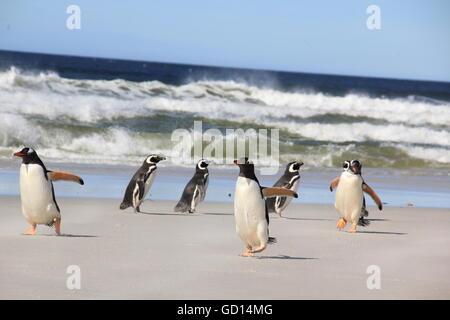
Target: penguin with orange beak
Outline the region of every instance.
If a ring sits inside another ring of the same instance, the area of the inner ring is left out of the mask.
[[[37,225],[40,224],[51,226],[55,225],[56,234],[60,236],[61,220],[60,209],[56,200],[52,181],[71,181],[83,185],[84,181],[79,177],[71,173],[58,171],[51,171],[47,170],[44,164],[34,149],[25,146],[21,151],[14,153],[14,156],[22,158],[22,163],[20,169],[20,190],[22,209],[23,215],[30,225],[29,230],[23,235],[35,235]]]
[[[254,171],[254,164],[246,158],[233,161],[239,168],[240,172],[236,184],[234,204],[234,212],[236,228],[236,232],[246,246],[246,251],[240,256],[254,256],[254,254],[264,250],[268,244],[276,242],[275,238],[269,236],[269,217],[268,210],[265,198],[281,196],[298,198],[297,192],[289,189],[278,187],[261,187]]]
[[[379,210],[382,210],[382,203],[380,198],[375,192],[364,180],[361,175],[362,165],[359,160],[343,161],[343,171],[340,177],[333,179],[330,185],[330,191],[336,190],[336,194],[335,207],[341,216],[336,227],[340,230],[344,228],[347,222],[351,222],[352,226],[347,232],[356,232],[357,225],[364,226],[368,225],[370,221],[364,220],[364,216],[367,216],[368,213],[365,205],[364,192],[370,195],[376,204]]]

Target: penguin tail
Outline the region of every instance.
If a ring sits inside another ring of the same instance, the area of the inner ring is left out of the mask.
[[[277,239],[274,237],[269,237],[268,240],[268,244],[273,244],[277,243]]]
[[[174,211],[177,212],[185,212],[189,210],[189,208],[187,204],[182,201],[179,201],[175,207],[174,206]]]
[[[370,225],[370,221],[365,219],[363,218],[365,217],[360,217],[359,222],[358,220],[358,225],[364,227],[366,227]]]
[[[120,209],[123,210],[131,206],[130,204],[126,202],[122,202],[120,206]]]

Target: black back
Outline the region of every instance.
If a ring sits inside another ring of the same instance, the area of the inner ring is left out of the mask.
[[[196,170],[193,176],[186,185],[184,189],[181,197],[179,201],[175,207],[175,211],[180,212],[185,212],[189,210],[191,205],[192,198],[195,196],[194,193],[197,186],[200,186],[204,188],[209,174],[208,168],[208,164],[205,162],[202,163],[203,159],[198,162],[196,166]]]
[[[166,159],[157,155],[151,155],[146,158],[141,166],[135,173],[132,177],[125,191],[124,197],[120,207],[122,209],[132,206],[133,201],[132,198],[133,192],[136,186],[136,184],[140,184],[141,189],[144,187],[146,182],[150,176],[156,169],[156,164],[160,161]],[[142,195],[144,190],[139,190]],[[153,170],[149,170],[151,166]]]
[[[288,163],[285,169],[284,174],[274,183],[273,187],[291,188],[293,183],[299,179],[300,179],[300,175],[299,171],[298,171],[303,164],[302,162],[294,161]],[[275,203],[278,197],[272,198],[266,198],[266,204],[269,212],[275,212]],[[286,197],[280,197],[280,206],[282,206],[286,200]],[[290,171],[292,165],[294,171]],[[294,179],[294,177],[298,177]]]

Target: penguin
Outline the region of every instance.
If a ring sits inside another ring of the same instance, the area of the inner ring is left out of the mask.
[[[52,181],[71,181],[83,185],[84,183],[83,179],[73,174],[66,172],[47,170],[44,164],[34,149],[27,147],[13,154],[14,156],[22,158],[22,163],[20,169],[20,191],[22,210],[24,216],[30,226],[28,231],[23,233],[25,235],[35,235],[37,225],[40,224],[51,226],[55,225],[55,231],[57,235],[61,235],[61,218],[60,209],[56,200],[55,194]]]
[[[300,161],[293,161],[287,164],[284,174],[280,178],[272,187],[281,187],[289,189],[297,192],[299,186],[300,178],[299,168],[304,164]],[[269,212],[275,212],[281,217],[282,210],[283,212],[292,200],[292,197],[277,197],[275,198],[270,198],[266,199],[267,206]]]
[[[153,183],[155,176],[157,167],[156,164],[161,161],[166,159],[165,157],[154,154],[150,154],[144,161],[142,165],[136,172],[131,179],[126,189],[123,200],[120,206],[120,209],[123,210],[129,207],[133,207],[135,213],[140,212],[140,206],[143,202]]]
[[[365,226],[369,225],[369,221],[363,219],[365,215],[366,217],[368,213],[365,206],[364,192],[371,196],[380,211],[382,210],[382,203],[379,197],[369,185],[364,180],[361,175],[362,165],[359,160],[349,160],[343,162],[343,171],[340,177],[333,179],[330,185],[330,191],[336,190],[335,208],[342,215],[338,222],[337,227],[340,231],[344,228],[347,222],[352,222],[352,227],[347,231],[354,233],[357,225]]]
[[[208,184],[208,179],[209,175],[208,168],[209,162],[204,159],[198,161],[196,167],[196,171],[190,181],[186,185],[182,194],[181,198],[177,204],[174,209],[175,212],[185,212],[194,213],[199,203],[203,201],[205,197]]]
[[[273,187],[269,188],[261,187],[254,171],[254,164],[246,158],[238,160],[234,160],[234,164],[238,165],[240,170],[236,183],[234,203],[234,213],[236,228],[236,232],[246,246],[246,251],[240,256],[254,256],[254,253],[262,252],[266,248],[267,244],[275,243],[276,239],[269,236],[269,217],[268,210],[265,198],[281,196],[298,197],[296,192],[287,188]]]

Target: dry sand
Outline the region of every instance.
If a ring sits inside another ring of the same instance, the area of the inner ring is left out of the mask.
[[[141,208],[147,213],[139,214],[118,210],[119,200],[59,198],[59,203],[62,210],[62,236],[54,236],[53,229],[39,225],[37,236],[23,236],[19,234],[28,228],[21,214],[19,197],[1,197],[0,238],[0,298],[5,299],[272,299],[400,299],[407,298],[450,299],[450,213],[449,209],[387,208],[381,213],[370,207],[371,225],[354,235],[335,230],[337,214],[331,205],[312,205],[292,204],[285,213],[286,219],[272,215],[270,228],[272,236],[277,236],[278,242],[254,258],[245,258],[238,256],[245,248],[234,231],[232,203],[204,203],[200,208],[201,213],[193,215],[173,214],[174,201],[146,201]],[[67,268],[71,265],[78,265],[81,270],[81,290],[70,290],[66,288]],[[369,276],[366,271],[370,264],[379,266],[381,273],[381,289],[368,290],[366,283]]]

